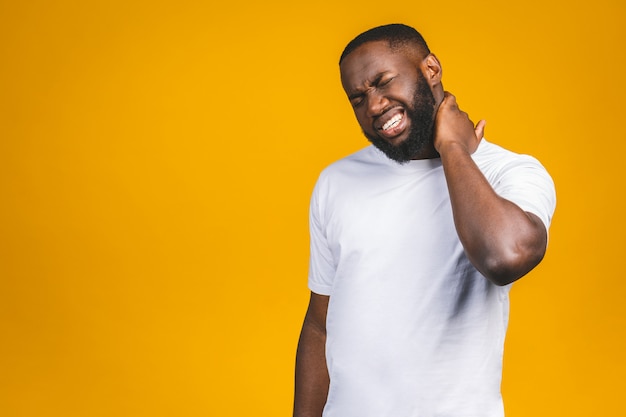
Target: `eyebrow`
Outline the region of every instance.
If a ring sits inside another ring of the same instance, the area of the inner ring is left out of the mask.
[[[376,74],[371,82],[366,81],[366,85],[367,84],[371,86],[375,86],[380,83],[381,79],[390,71],[384,71]],[[357,98],[363,95],[364,94],[364,90],[357,87],[356,92],[349,95],[347,96],[351,100]]]

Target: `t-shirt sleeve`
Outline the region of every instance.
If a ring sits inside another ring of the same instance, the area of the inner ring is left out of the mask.
[[[321,185],[319,179],[313,192],[310,204],[309,215],[310,243],[310,253],[308,283],[309,289],[314,292],[321,295],[330,295],[335,272],[335,265],[332,253],[328,243],[323,224],[323,213],[321,209],[320,193]]]
[[[548,230],[556,205],[556,196],[554,182],[546,170],[539,161],[532,157],[527,155],[521,155],[513,162],[509,162],[500,173],[498,180],[494,186],[494,190],[502,197],[516,204],[523,210],[538,215]]]

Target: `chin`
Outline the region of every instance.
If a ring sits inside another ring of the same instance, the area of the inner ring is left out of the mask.
[[[405,163],[420,156],[432,143],[432,134],[422,130],[415,132],[409,131],[407,135],[403,137],[392,138],[393,142],[387,138],[383,138],[377,135],[364,134],[370,142],[390,159],[399,163]]]

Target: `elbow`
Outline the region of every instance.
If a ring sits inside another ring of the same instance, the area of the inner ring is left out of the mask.
[[[483,236],[482,240],[475,241],[470,245],[464,245],[466,252],[476,256],[468,256],[476,268],[489,280],[496,285],[503,286],[510,284],[527,274],[541,262],[545,254],[547,246],[547,229],[539,218],[531,213],[527,213],[526,221],[513,222],[506,226],[491,230]]]
[[[496,285],[501,286],[509,285],[525,275],[540,263],[545,253],[545,247],[541,248],[534,247],[526,248],[515,247],[515,248],[497,253],[485,258],[482,267],[478,269],[487,279]]]

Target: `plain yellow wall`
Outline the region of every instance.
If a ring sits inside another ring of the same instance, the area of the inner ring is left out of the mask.
[[[291,412],[294,351],[307,300],[308,198],[319,171],[331,162],[366,145],[339,85],[337,59],[344,45],[359,32],[378,24],[402,21],[420,29],[444,65],[444,83],[474,120],[486,118],[488,139],[516,151],[536,155],[555,178],[559,201],[544,264],[514,286],[503,386],[508,417],[621,415],[626,342],[624,182],[626,132],[623,100],[626,95],[626,7],[621,0],[504,2],[493,0],[433,2],[401,1],[234,2],[176,1],[1,1],[0,11],[0,415],[9,417],[44,416],[287,416]]]

